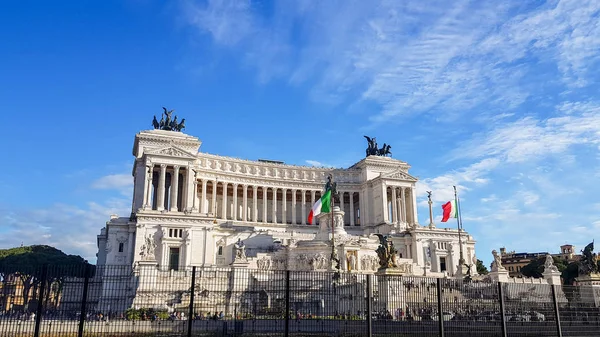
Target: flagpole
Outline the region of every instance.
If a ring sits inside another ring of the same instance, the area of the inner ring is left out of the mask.
[[[335,259],[335,237],[334,208],[334,204],[335,200],[334,189],[333,176],[334,175],[330,174],[330,186],[329,188],[330,192],[330,212],[331,216],[332,240],[332,245],[331,260],[336,262],[335,269],[333,278],[336,282],[339,277],[338,272],[339,274],[339,259]],[[324,192],[327,193],[327,188]]]
[[[457,207],[457,225],[458,229],[459,245],[459,255],[460,253],[459,262],[459,267],[461,271],[461,275],[462,273],[462,268],[465,262],[463,253],[462,238],[462,233],[461,235],[462,227],[461,214],[460,207],[459,198],[458,198],[456,186],[453,186],[454,189],[455,203]]]

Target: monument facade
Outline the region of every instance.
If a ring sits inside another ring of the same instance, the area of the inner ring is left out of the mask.
[[[409,173],[410,164],[391,157],[391,146],[386,144],[379,149],[375,138],[368,138],[367,156],[348,168],[324,168],[290,165],[274,161],[241,159],[202,152],[200,139],[182,132],[184,125],[165,108],[166,115],[152,121],[155,129],[142,131],[135,135],[133,150],[134,159],[132,173],[134,183],[131,214],[126,217],[112,216],[97,238],[99,266],[153,267],[159,274],[166,271],[171,275],[182,273],[191,266],[204,267],[231,267],[264,270],[332,270],[334,253],[343,273],[376,273],[381,267],[377,249],[380,242],[379,236],[385,235],[394,249],[385,253],[394,255],[388,261],[403,274],[448,277],[463,277],[458,264],[461,250],[468,265],[475,261],[475,240],[467,233],[453,228],[438,228],[428,218],[425,227],[419,223],[415,185],[418,179]],[[322,196],[327,177],[332,177],[337,191],[332,216],[328,212],[317,217],[316,224],[306,223],[312,205]]]

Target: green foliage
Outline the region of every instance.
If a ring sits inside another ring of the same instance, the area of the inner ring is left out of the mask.
[[[526,265],[522,267],[520,271],[522,275],[528,277],[541,278],[544,270],[544,267],[545,257],[537,257],[539,258],[533,260],[529,263]]]
[[[575,280],[579,275],[579,266],[577,262],[572,262],[567,265],[567,266],[562,272],[561,276],[565,285],[573,285],[573,284]]]
[[[489,273],[488,269],[487,268],[484,264],[483,261],[478,259],[477,262],[476,267],[477,273],[481,275],[485,275]]]
[[[19,277],[23,285],[23,297],[24,305],[28,305],[30,289],[33,289],[34,295],[47,265],[46,279],[48,288],[51,288],[52,283],[56,282],[60,283],[64,277],[84,277],[87,269],[93,272],[93,267],[86,262],[82,257],[74,255],[68,255],[53,247],[45,245],[32,245],[5,249],[0,249],[0,277],[3,281],[8,275],[14,275]],[[60,284],[55,288],[59,293],[62,288]],[[47,292],[47,300],[50,292]]]
[[[561,276],[565,285],[572,285],[575,279],[578,275],[578,262],[573,262],[569,263],[567,260],[559,257],[553,257],[554,264],[557,268],[560,273],[561,271]],[[544,271],[545,256],[543,256],[531,261],[530,263],[525,266],[521,268],[521,274],[527,277],[532,277],[541,278]]]
[[[44,265],[50,266],[48,272],[50,277],[57,276],[83,276],[85,266],[90,265],[82,257],[74,255],[68,255],[61,251],[53,247],[45,245],[34,245],[4,249],[0,249],[0,272],[8,274],[16,273],[39,276]]]
[[[152,320],[156,314],[156,319],[165,320],[169,318],[169,313],[164,310],[156,310],[152,308],[142,308],[138,309],[130,308],[125,311],[125,316],[127,320]]]

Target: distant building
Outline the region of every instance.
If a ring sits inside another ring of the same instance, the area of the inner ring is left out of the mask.
[[[521,269],[532,261],[549,254],[554,257],[564,259],[570,262],[579,260],[580,255],[575,253],[575,246],[568,244],[560,246],[560,253],[537,252],[533,253],[521,252],[523,253],[517,253],[514,251],[507,252],[505,247],[500,249],[502,264],[509,272],[509,277],[522,277]]]

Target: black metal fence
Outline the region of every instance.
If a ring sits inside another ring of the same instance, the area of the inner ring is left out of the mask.
[[[204,268],[193,267],[182,270],[159,270],[155,266],[141,264],[134,269],[125,266],[83,267],[48,266],[27,270],[20,266],[12,268],[0,267],[0,336],[291,336],[600,336],[600,311],[592,287],[552,286],[530,279],[515,283],[467,282],[459,280],[406,276],[346,273],[336,274],[326,272]]]

